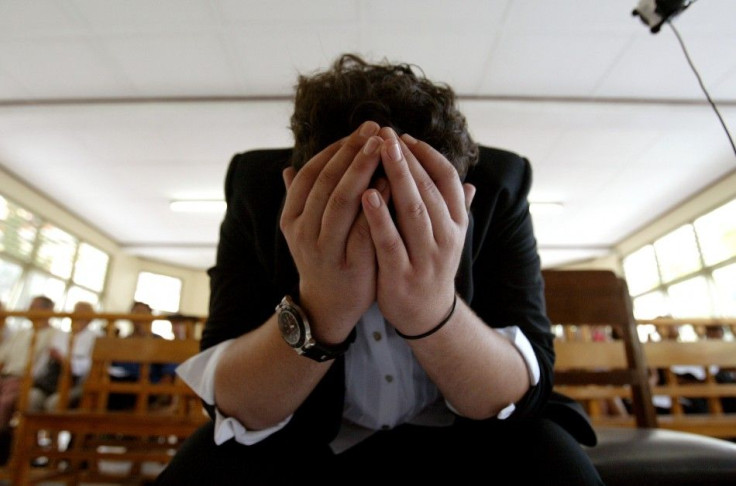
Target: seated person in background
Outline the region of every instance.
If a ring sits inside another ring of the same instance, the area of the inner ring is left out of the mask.
[[[708,372],[712,375],[717,383],[735,383],[733,370],[725,369],[712,365],[707,368],[699,365],[675,365],[669,369],[679,384],[700,383],[706,382]],[[709,400],[704,397],[690,397],[682,396],[677,399],[685,414],[705,414],[710,412]],[[723,326],[717,325],[706,325],[703,334],[699,333],[699,340],[719,340],[724,339],[725,333]],[[668,414],[672,413],[672,397],[653,395],[653,400],[658,414]],[[663,369],[650,370],[650,386],[666,385],[668,377],[667,370]],[[729,397],[720,398],[724,412],[731,413],[736,411],[736,399]],[[667,338],[677,340],[680,332],[674,331]]]
[[[717,383],[736,383],[736,368],[718,368],[714,367],[711,371],[714,375],[715,379]],[[708,325],[705,330],[706,339],[715,340],[724,340],[726,335],[724,326],[720,325]],[[721,404],[725,413],[732,413],[736,412],[736,397],[721,397]]]
[[[91,357],[95,341],[102,333],[92,328],[93,318],[89,317],[80,318],[74,317],[71,322],[71,336],[65,335],[55,346],[57,354],[62,357],[66,357],[70,337],[72,344],[72,351],[70,357],[69,370],[72,376],[72,386],[68,393],[68,407],[72,408],[77,406],[82,393],[83,384],[91,368]],[[51,411],[57,409],[59,394],[55,389],[50,395],[42,390],[34,387],[30,401],[31,409]],[[81,301],[76,303],[73,310],[74,314],[91,315],[95,313],[94,306],[90,302]]]
[[[146,337],[150,336],[161,337],[152,332],[152,321],[149,319],[132,319],[131,322],[132,328],[131,333],[124,337]],[[149,316],[153,315],[153,311],[150,305],[144,302],[136,301],[132,303],[130,310],[130,314],[137,315],[142,315]]]
[[[46,364],[51,359],[49,351],[51,345],[56,339],[57,334],[64,334],[61,330],[51,326],[49,318],[38,318],[32,320],[32,326],[19,329],[11,333],[0,346],[0,436],[8,436],[11,432],[11,422],[18,404],[22,381],[28,361],[31,343],[35,332],[35,343],[34,352],[32,358],[31,371],[34,381],[41,379],[43,374],[47,369]],[[29,304],[28,311],[45,311],[49,312],[54,310],[54,302],[48,297],[39,295],[33,298]],[[0,443],[4,443],[6,439],[0,439]]]
[[[108,371],[112,380],[134,382],[139,380],[140,372],[140,364],[131,362],[114,362]],[[139,338],[152,338],[163,339],[161,335],[151,332],[151,319],[132,319],[132,332],[122,339]],[[151,365],[150,379],[152,383],[169,382],[174,379],[176,365],[161,363]],[[109,395],[108,404],[108,410],[127,410],[135,407],[135,395],[122,393],[114,393]],[[147,303],[136,301],[131,306],[129,313],[149,316],[153,315],[153,310]],[[149,406],[154,408],[162,406],[161,402],[165,402],[168,397],[152,396],[149,399]]]
[[[175,313],[167,317],[172,327],[172,334],[174,335],[174,339],[186,339],[193,336],[194,329],[194,325],[196,321],[195,317],[179,313]]]

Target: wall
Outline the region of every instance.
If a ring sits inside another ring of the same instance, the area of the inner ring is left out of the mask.
[[[111,312],[127,312],[133,299],[138,273],[145,270],[182,279],[181,312],[198,315],[206,315],[208,307],[209,293],[209,281],[205,271],[192,270],[142,259],[125,253],[113,240],[92,226],[88,224],[0,168],[0,193],[36,214],[91,244],[107,252],[111,258],[105,291],[102,301],[102,309]]]
[[[610,269],[622,276],[623,272],[619,261],[623,256],[651,242],[684,224],[691,222],[696,218],[736,198],[736,169],[703,191],[680,205],[624,238],[614,247],[610,254],[598,259],[567,265],[563,268],[585,268]]]
[[[696,218],[736,198],[736,170],[730,173],[700,193],[644,227],[625,238],[617,244],[615,249],[618,255],[625,255],[658,238],[684,224],[692,221]]]

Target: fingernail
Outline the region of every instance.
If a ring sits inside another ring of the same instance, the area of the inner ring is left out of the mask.
[[[407,133],[405,133],[401,137],[406,144],[411,145],[415,145],[418,141],[413,137]]]
[[[394,161],[400,161],[402,157],[401,150],[398,141],[394,139],[390,144],[387,151],[390,158]]]
[[[376,132],[376,128],[377,128],[376,124],[372,122],[364,122],[360,129],[359,134],[363,136],[368,137],[372,135]]]
[[[380,206],[381,200],[380,196],[379,196],[377,191],[370,191],[369,195],[368,196],[368,201],[371,206],[375,208],[377,208]]]
[[[377,138],[373,137],[372,137],[367,140],[367,141],[364,146],[363,151],[364,154],[367,155],[374,153],[380,144],[380,142]]]

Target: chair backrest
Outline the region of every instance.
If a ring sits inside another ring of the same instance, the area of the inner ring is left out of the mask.
[[[563,330],[555,339],[555,386],[559,391],[580,401],[599,399],[625,395],[630,398],[636,427],[657,427],[657,419],[648,379],[649,374],[632,309],[632,305],[626,282],[611,271],[601,270],[544,270],[545,296],[548,316],[555,327]]]
[[[172,373],[175,367],[199,351],[199,341],[194,339],[173,340],[151,337],[135,337],[121,338],[104,336],[96,339],[93,350],[91,371],[84,384],[80,409],[88,411],[104,411],[109,408],[111,395],[124,394],[130,397],[132,406],[127,412],[139,414],[146,414],[150,412],[151,401],[155,397],[168,397],[168,402],[176,404],[168,412],[183,416],[197,416],[202,414],[201,400],[182,380]],[[133,369],[137,372],[118,381],[115,376],[115,370],[120,368],[120,363],[125,363],[125,369]]]

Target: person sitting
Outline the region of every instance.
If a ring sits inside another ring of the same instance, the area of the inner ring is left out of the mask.
[[[137,382],[140,377],[140,364],[133,362],[114,362],[108,371],[112,381]],[[157,363],[152,365],[149,374],[150,383],[170,382],[174,379],[176,365],[169,363]],[[151,332],[151,319],[132,319],[132,332],[122,339],[139,338],[148,338],[163,339],[161,335]],[[136,396],[128,393],[110,393],[108,400],[108,410],[129,410],[135,407]],[[149,316],[153,315],[153,310],[147,303],[136,301],[131,305],[130,313],[136,315]],[[149,399],[149,408],[161,408],[165,406],[169,397],[156,395],[151,395]]]
[[[68,392],[67,401],[67,407],[73,408],[77,406],[81,397],[84,382],[91,368],[91,357],[95,340],[103,334],[93,327],[94,320],[91,316],[96,312],[91,302],[80,301],[75,304],[73,311],[75,315],[86,315],[90,317],[73,317],[71,323],[70,336],[64,335],[63,339],[56,343],[54,348],[60,359],[66,356],[70,337],[71,339],[72,350],[69,360],[69,369],[72,379],[72,385]],[[31,410],[40,410],[51,411],[58,409],[59,392],[55,389],[50,393],[35,386],[31,392],[30,406]]]
[[[11,333],[0,346],[0,437],[7,437],[12,436],[12,423],[19,401],[22,382],[27,368],[32,341],[35,336],[35,343],[33,353],[30,357],[31,361],[31,375],[34,382],[45,379],[51,381],[54,387],[59,375],[44,376],[48,369],[46,364],[52,359],[50,351],[52,343],[57,340],[57,334],[63,334],[62,331],[52,326],[48,317],[34,317],[31,322],[31,326],[18,329]],[[53,300],[43,294],[33,297],[28,307],[29,312],[41,311],[52,312],[55,305]],[[6,460],[8,455],[0,451],[0,460]],[[4,444],[8,439],[2,438],[0,442]]]
[[[291,121],[294,148],[255,150],[233,156],[225,181],[227,211],[221,226],[216,265],[210,269],[210,312],[202,335],[201,352],[180,366],[179,374],[201,397],[213,419],[188,438],[156,481],[156,485],[282,485],[316,481],[327,485],[349,483],[475,483],[480,478],[513,478],[514,483],[576,486],[603,484],[599,475],[574,435],[546,413],[552,401],[554,354],[551,326],[544,309],[543,284],[527,197],[531,182],[531,167],[525,157],[474,143],[450,86],[432,82],[409,64],[370,63],[355,55],[344,55],[327,70],[299,78]]]

